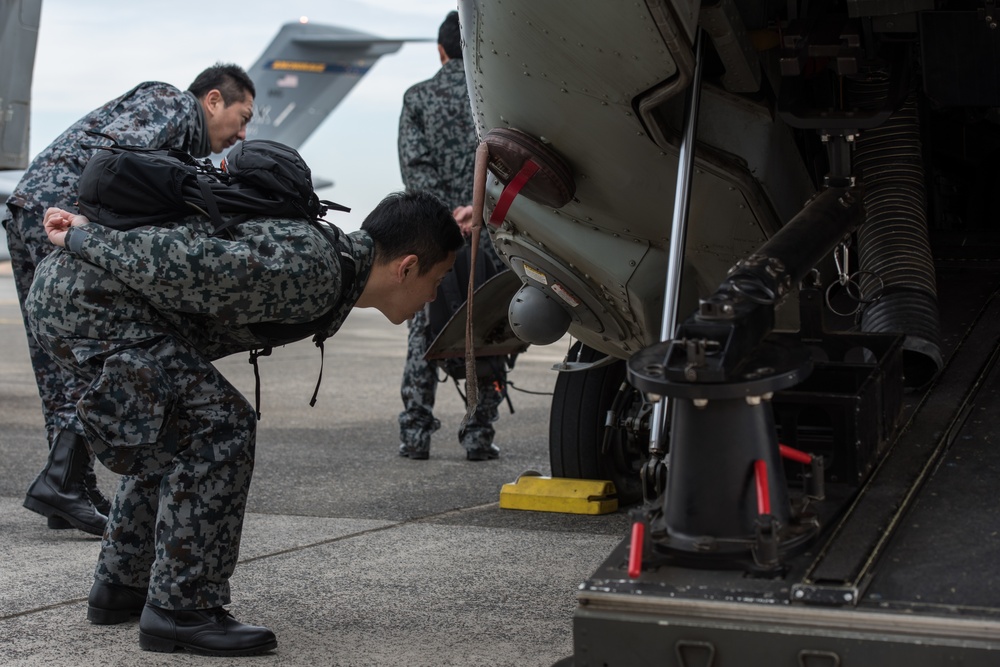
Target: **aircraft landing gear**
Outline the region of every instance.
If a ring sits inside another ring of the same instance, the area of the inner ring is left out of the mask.
[[[550,420],[550,461],[553,476],[589,479],[607,479],[615,484],[620,505],[632,504],[643,500],[640,472],[648,459],[648,422],[651,408],[640,392],[626,382],[624,360],[590,370],[560,373],[554,389]],[[570,357],[581,362],[593,361],[602,355],[578,342],[570,351]]]

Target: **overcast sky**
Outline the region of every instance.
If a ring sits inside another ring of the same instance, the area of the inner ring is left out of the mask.
[[[39,151],[80,116],[145,80],[160,80],[185,89],[202,69],[218,61],[234,62],[249,69],[284,23],[295,22],[305,15],[311,21],[364,31],[383,37],[432,39],[428,42],[405,44],[397,53],[383,56],[299,150],[316,176],[334,181],[335,186],[319,191],[320,196],[353,208],[350,214],[333,213],[328,219],[349,231],[358,228],[364,217],[386,193],[403,188],[396,153],[397,128],[403,92],[412,84],[432,76],[439,66],[435,43],[438,27],[448,11],[456,8],[456,0],[243,0],[225,3],[202,0],[165,0],[158,2],[138,2],[132,0],[43,0],[32,90],[31,155]]]

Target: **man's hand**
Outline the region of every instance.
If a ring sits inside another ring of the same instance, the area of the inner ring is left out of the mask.
[[[71,213],[62,209],[52,207],[46,210],[43,220],[43,225],[50,242],[59,247],[64,247],[66,234],[70,227],[84,225],[90,221],[84,216]]]
[[[476,225],[473,219],[473,206],[460,206],[454,209],[452,214],[459,226],[463,235],[467,236],[471,235],[473,229]]]

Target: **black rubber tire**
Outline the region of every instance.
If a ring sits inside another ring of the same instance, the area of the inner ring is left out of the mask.
[[[642,490],[639,472],[643,459],[637,455],[629,455],[617,435],[613,440],[609,452],[603,454],[602,449],[607,413],[626,378],[626,362],[619,361],[592,370],[560,373],[554,388],[550,419],[550,463],[553,476],[567,478],[609,480],[615,484],[620,506],[642,501]],[[578,343],[570,350],[570,358],[583,362],[594,361],[604,355]]]

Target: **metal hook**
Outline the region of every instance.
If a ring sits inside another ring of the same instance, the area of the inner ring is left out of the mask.
[[[834,249],[834,259],[838,275],[838,282],[842,287],[848,283],[850,278],[848,273],[849,263],[849,245],[845,242],[843,242]],[[841,256],[843,260],[841,263]]]

